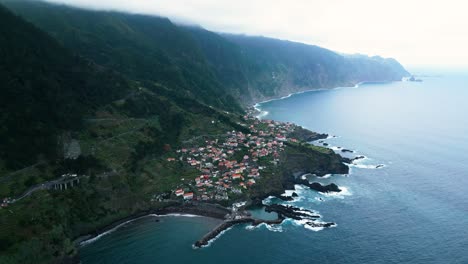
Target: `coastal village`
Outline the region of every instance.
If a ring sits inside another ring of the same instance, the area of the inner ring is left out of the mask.
[[[199,176],[192,182],[187,185],[182,185],[172,192],[179,199],[205,201],[217,201],[228,200],[233,196],[238,196],[254,185],[268,166],[276,166],[280,160],[280,154],[284,149],[286,141],[297,142],[296,138],[287,138],[298,126],[288,122],[284,123],[270,120],[260,120],[254,116],[254,111],[249,111],[243,118],[246,124],[239,124],[250,129],[251,133],[245,133],[238,131],[229,131],[222,137],[210,140],[206,140],[199,145],[178,149],[176,152],[178,157],[167,158],[167,162],[174,162],[178,160],[198,170]]]

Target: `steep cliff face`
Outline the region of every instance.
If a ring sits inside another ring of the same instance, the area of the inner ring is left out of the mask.
[[[218,76],[224,76],[228,71],[230,75],[237,74],[236,83],[226,84],[247,88],[248,94],[242,98],[248,102],[286,95],[295,92],[313,89],[343,86],[352,86],[361,82],[373,82],[398,81],[409,74],[400,63],[393,59],[386,59],[378,56],[370,57],[363,55],[344,55],[316,46],[262,37],[253,37],[237,35],[222,34],[222,38],[236,45],[228,50],[225,46],[218,45],[214,47],[205,39],[198,38],[202,48]],[[236,65],[220,63],[219,54],[241,55],[234,61]],[[202,29],[191,29],[195,36],[201,36]]]
[[[51,35],[66,47],[98,64],[120,72],[129,78],[142,82],[159,83],[179,93],[193,98],[212,106],[232,111],[239,110],[238,102],[245,105],[264,99],[286,95],[293,92],[322,88],[341,86],[351,86],[364,81],[396,81],[409,74],[396,60],[360,55],[343,55],[321,47],[294,42],[268,38],[214,33],[201,28],[176,25],[166,18],[112,12],[92,11],[28,0],[1,0],[11,9]]]

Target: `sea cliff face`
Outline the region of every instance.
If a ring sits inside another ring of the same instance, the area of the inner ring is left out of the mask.
[[[55,38],[66,47],[104,67],[108,67],[142,83],[157,83],[213,106],[231,110],[238,110],[237,101],[245,106],[261,101],[307,90],[345,86],[353,86],[360,82],[389,81],[396,81],[410,75],[396,60],[376,56],[372,57],[361,55],[344,55],[318,46],[270,38],[216,33],[197,27],[180,26],[163,17],[137,15],[113,12],[92,11],[28,0],[1,0],[5,5]],[[112,45],[108,45],[105,40],[112,39]]]

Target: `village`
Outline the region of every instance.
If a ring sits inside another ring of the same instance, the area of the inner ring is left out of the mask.
[[[246,123],[241,126],[248,127],[251,132],[247,134],[239,131],[230,131],[223,137],[205,141],[201,144],[176,150],[178,157],[167,158],[167,162],[181,161],[198,170],[200,175],[187,185],[182,184],[172,192],[178,199],[204,201],[219,201],[228,200],[232,197],[240,196],[260,179],[264,170],[269,166],[276,166],[280,160],[280,153],[284,150],[286,141],[297,142],[296,138],[288,138],[288,135],[298,127],[290,122],[286,123],[268,120],[260,120],[254,116],[254,111],[249,111],[243,118]]]

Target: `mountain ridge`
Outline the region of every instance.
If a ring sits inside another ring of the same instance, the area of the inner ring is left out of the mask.
[[[390,63],[391,59],[380,59],[373,57],[344,56],[322,47],[296,42],[256,36],[237,35],[212,32],[198,26],[176,25],[167,17],[133,14],[111,11],[90,11],[85,9],[36,1],[22,0],[1,0],[11,9],[54,37],[66,47],[104,66],[109,67],[139,81],[159,82],[171,88],[180,90],[196,99],[217,107],[239,109],[238,106],[231,106],[236,100],[245,106],[264,100],[306,90],[344,86],[351,86],[364,81],[396,81],[410,74],[397,62]]]

